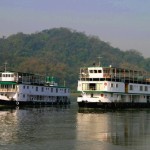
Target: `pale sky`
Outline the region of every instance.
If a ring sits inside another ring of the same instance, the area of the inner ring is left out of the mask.
[[[28,33],[32,33],[43,30],[58,27],[65,27],[76,30],[76,31],[83,32],[88,35],[92,35],[97,36],[102,40],[111,44],[111,46],[120,48],[122,50],[136,49],[142,53],[146,57],[150,57],[150,0],[0,0],[0,37],[18,33],[19,32]]]

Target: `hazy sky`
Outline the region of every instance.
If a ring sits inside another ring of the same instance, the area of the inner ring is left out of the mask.
[[[73,29],[77,31],[86,33],[88,35],[96,35],[102,40],[110,43],[113,47],[117,47],[123,50],[135,49],[139,51],[146,57],[150,57],[150,0],[0,0],[0,37],[4,36],[8,36],[12,34],[16,34],[18,32],[28,33],[32,33],[46,29],[50,29],[56,27],[67,27]]]

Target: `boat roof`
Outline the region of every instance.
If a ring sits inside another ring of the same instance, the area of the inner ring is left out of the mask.
[[[121,71],[128,71],[141,72],[147,72],[143,70],[144,71],[135,69],[122,68],[118,67],[106,66],[108,67],[100,66],[90,66],[88,67],[82,67],[79,69],[86,69],[84,68],[89,69],[87,68],[91,69],[89,68],[94,69],[115,69]]]

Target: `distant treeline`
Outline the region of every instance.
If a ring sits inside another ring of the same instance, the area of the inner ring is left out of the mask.
[[[113,65],[111,66],[130,68],[137,70],[143,70],[150,71],[150,58],[145,59],[137,50],[122,51],[118,48],[114,48],[108,43],[101,40],[95,36],[87,36],[86,34],[65,28],[56,28],[48,30],[44,30],[40,32],[29,34],[18,33],[14,35],[7,37],[0,38],[0,66],[1,66],[0,70],[4,69],[4,63],[7,62],[8,64],[8,69],[11,70],[48,75],[54,76],[61,85],[65,83],[67,85],[74,90],[76,90],[77,82],[79,74],[79,68],[85,66],[91,66],[93,63],[98,64],[99,62],[98,58],[100,55],[102,64],[104,66]]]

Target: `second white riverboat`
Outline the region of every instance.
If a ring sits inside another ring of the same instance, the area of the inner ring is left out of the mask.
[[[108,67],[103,67],[99,65],[99,66],[84,67],[80,69],[80,73],[79,78],[77,90],[82,94],[77,98],[77,102],[80,108],[95,108],[112,109],[116,109],[121,108],[119,109],[130,108],[150,108],[150,78],[149,74],[143,71],[132,70],[130,69],[118,68],[110,66]]]

